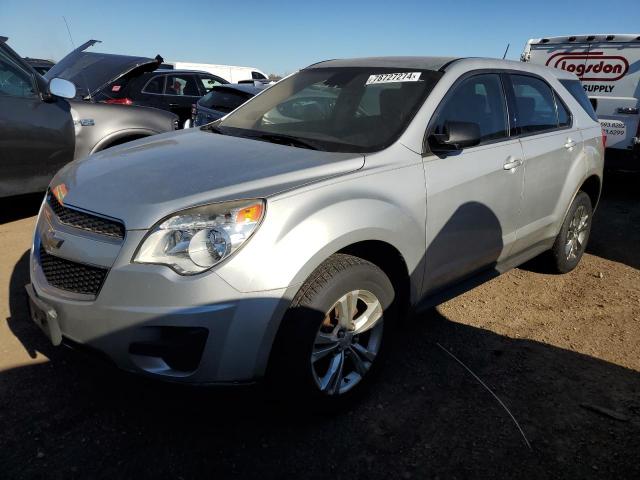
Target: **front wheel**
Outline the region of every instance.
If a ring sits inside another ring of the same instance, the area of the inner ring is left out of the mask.
[[[299,290],[283,320],[274,349],[272,360],[272,374],[278,384],[288,393],[312,398],[322,407],[335,406],[353,396],[367,384],[379,364],[388,331],[394,316],[394,290],[391,282],[382,270],[372,263],[351,255],[335,254],[316,269]]]
[[[560,231],[551,250],[554,270],[560,273],[567,273],[574,269],[579,263],[586,248],[590,233],[592,220],[593,210],[589,196],[584,192],[580,191],[573,200]]]

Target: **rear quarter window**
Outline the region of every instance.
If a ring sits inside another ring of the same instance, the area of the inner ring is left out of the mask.
[[[591,102],[587,96],[580,81],[578,80],[560,80],[560,82],[574,98],[580,105],[583,109],[594,121],[598,121],[596,113]]]

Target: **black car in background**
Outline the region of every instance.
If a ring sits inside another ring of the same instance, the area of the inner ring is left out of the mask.
[[[222,117],[232,111],[269,86],[268,85],[257,82],[254,84],[231,84],[214,86],[209,93],[202,98],[193,106],[192,115],[192,122],[194,127],[200,126],[216,120]]]
[[[52,60],[40,59],[36,58],[24,57],[24,60],[37,72],[41,75],[43,75],[55,65],[55,62],[51,61]]]
[[[57,63],[44,77],[49,78],[59,77],[71,81],[78,87],[80,96],[87,100],[114,104],[147,106],[169,111],[179,116],[181,127],[191,116],[191,106],[201,97],[209,92],[215,86],[229,83],[226,80],[205,72],[178,70],[164,70],[159,68],[163,63],[163,58],[159,55],[152,58],[90,52],[84,51],[99,41],[90,40]]]
[[[156,70],[113,82],[95,98],[99,101],[119,104],[148,106],[170,111],[179,116],[181,127],[191,116],[191,106],[200,98],[210,92],[213,87],[229,83],[226,80],[208,73],[183,70]]]

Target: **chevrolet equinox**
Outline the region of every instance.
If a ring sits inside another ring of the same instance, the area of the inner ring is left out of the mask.
[[[576,267],[585,249],[602,182],[603,134],[577,78],[571,73],[525,63],[488,59],[424,57],[385,57],[327,61],[311,65],[277,83],[221,119],[198,128],[164,134],[106,150],[67,165],[53,178],[41,207],[31,250],[29,296],[32,317],[55,345],[64,343],[103,353],[122,369],[165,380],[204,384],[250,383],[264,377],[325,405],[343,401],[364,387],[381,362],[390,327],[407,312],[437,303],[543,253],[550,269],[565,273]]]

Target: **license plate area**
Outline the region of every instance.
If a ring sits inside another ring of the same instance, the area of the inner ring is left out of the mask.
[[[39,298],[30,283],[25,288],[28,295],[29,308],[31,319],[45,334],[55,346],[60,345],[62,341],[62,337],[58,320],[57,313],[54,309]]]

